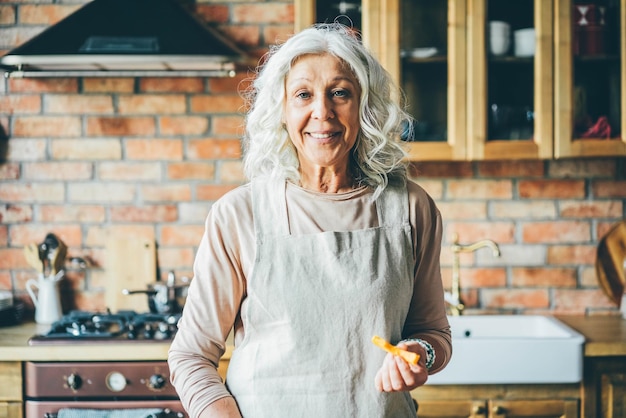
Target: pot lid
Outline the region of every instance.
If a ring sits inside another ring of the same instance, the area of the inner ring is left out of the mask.
[[[19,75],[39,76],[92,75],[110,76],[134,71],[161,72],[166,75],[184,75],[188,72],[205,72],[209,75],[234,75],[235,64],[248,62],[246,55],[227,39],[195,17],[175,0],[93,0],[59,22],[0,58],[0,63],[12,76]]]

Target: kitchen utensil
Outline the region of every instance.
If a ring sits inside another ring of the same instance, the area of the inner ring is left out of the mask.
[[[536,43],[535,34],[535,28],[525,28],[514,31],[514,55],[517,57],[531,57],[535,55],[535,47]]]
[[[35,321],[40,324],[51,324],[62,317],[62,309],[59,290],[58,283],[64,272],[61,269],[55,276],[45,277],[42,275],[39,276],[38,280],[30,279],[26,282],[26,289],[32,300],[35,307]]]
[[[38,273],[43,272],[43,264],[40,258],[38,245],[35,243],[32,243],[25,245],[23,250],[25,258],[28,264],[35,269]]]
[[[372,337],[372,342],[379,347],[388,352],[392,354],[400,357],[407,362],[414,365],[418,363],[420,356],[416,353],[401,349],[391,344],[382,338],[376,335]]]
[[[506,55],[509,51],[511,39],[510,33],[511,27],[509,23],[502,21],[489,21],[489,51],[494,55],[499,56]]]
[[[48,233],[44,239],[44,243],[47,249],[46,254],[47,261],[52,274],[56,274],[58,272],[63,269],[67,252],[67,247],[61,239],[52,233]]]
[[[601,239],[598,245],[595,264],[596,268],[597,277],[601,287],[605,294],[620,308],[626,283],[626,274],[624,264],[626,260],[626,218],[620,222],[614,225]]]
[[[149,284],[147,289],[131,290],[126,288],[122,291],[124,295],[145,294],[147,295],[150,312],[161,314],[173,314],[182,312],[185,303],[189,282],[188,278],[183,278],[181,284],[177,284],[174,272],[170,271],[168,275],[167,283],[158,283]]]

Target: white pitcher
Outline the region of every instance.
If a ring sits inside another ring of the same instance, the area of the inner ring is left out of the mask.
[[[62,275],[62,271],[56,276],[51,276],[46,278],[42,275],[39,276],[38,280],[30,279],[26,282],[26,289],[30,296],[35,307],[35,321],[40,324],[50,324],[62,318],[62,308],[60,298],[60,294],[58,286],[58,281]],[[36,295],[33,288],[37,288],[37,293]]]

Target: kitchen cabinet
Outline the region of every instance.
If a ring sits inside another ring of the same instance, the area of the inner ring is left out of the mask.
[[[528,418],[534,417],[549,418],[579,418],[579,404],[578,385],[465,385],[461,386],[453,385],[427,385],[413,391],[412,395],[418,402],[418,417],[423,418]]]
[[[621,418],[626,417],[626,356],[619,356],[615,357],[586,357],[584,367],[585,372],[583,390],[583,417],[588,418],[594,417],[601,418]]]
[[[0,418],[19,418],[23,417],[22,396],[22,379],[21,362],[17,361],[7,361],[5,362],[0,362],[0,382],[3,382],[0,386]]]
[[[581,18],[573,0],[451,0],[434,2],[422,0],[369,0],[350,2],[331,0],[295,0],[295,27],[298,31],[314,22],[332,19],[338,4],[361,4],[356,21],[366,44],[380,60],[404,91],[408,109],[415,119],[415,139],[408,144],[409,160],[432,160],[549,159],[553,158],[626,155],[626,138],[620,133],[626,121],[626,0],[601,0],[604,6],[603,25],[595,36],[602,36],[604,48],[597,50],[586,48],[589,36],[583,34],[578,24]],[[491,21],[503,21],[510,27],[509,46],[506,54],[496,55],[490,51],[491,35],[489,28]],[[530,55],[518,49],[523,43],[514,41],[520,29],[535,35]]]
[[[601,2],[584,2],[573,7],[571,1],[556,0],[555,19],[555,130],[555,157],[606,156],[626,155],[626,137],[623,132],[626,121],[626,0],[608,0]],[[602,117],[609,124],[610,132],[602,124]]]

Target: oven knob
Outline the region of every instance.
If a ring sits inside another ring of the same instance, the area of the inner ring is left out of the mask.
[[[122,373],[118,372],[112,372],[107,375],[106,380],[106,384],[109,389],[114,392],[119,392],[125,389],[127,382],[125,377]]]
[[[166,382],[166,380],[162,375],[158,374],[155,374],[150,377],[148,385],[151,389],[161,389],[165,386]]]
[[[66,382],[68,387],[73,390],[76,390],[80,388],[82,384],[82,379],[79,375],[72,373],[67,377]]]

